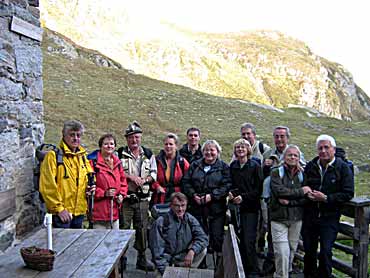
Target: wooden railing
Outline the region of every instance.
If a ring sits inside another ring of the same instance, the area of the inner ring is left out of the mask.
[[[346,222],[341,222],[340,225],[339,232],[353,241],[353,246],[348,246],[335,241],[334,248],[352,256],[352,265],[333,256],[333,267],[339,271],[351,277],[358,278],[364,278],[368,277],[368,268],[369,264],[368,259],[369,231],[370,209],[370,198],[366,197],[355,197],[344,205],[341,213],[346,216],[354,219],[354,224]],[[302,251],[297,253],[297,257],[299,260],[303,260],[303,256],[301,252],[303,252],[303,248],[302,244],[299,244],[299,250]]]

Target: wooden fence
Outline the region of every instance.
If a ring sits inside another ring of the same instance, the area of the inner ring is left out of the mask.
[[[333,256],[333,267],[339,271],[351,277],[358,278],[364,278],[368,277],[368,272],[369,260],[368,256],[369,234],[370,206],[370,199],[366,197],[355,197],[344,205],[341,213],[346,216],[354,219],[354,223],[340,222],[339,232],[354,241],[352,247],[336,242],[335,241],[334,248],[352,256],[352,265]],[[299,260],[303,260],[303,256],[300,252],[296,254]],[[299,250],[303,252],[303,247],[301,243],[299,246]]]

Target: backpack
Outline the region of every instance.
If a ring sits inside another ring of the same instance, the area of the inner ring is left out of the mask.
[[[271,176],[269,176],[264,180],[263,185],[263,189],[262,193],[261,198],[265,200],[266,203],[268,203],[271,197]],[[285,169],[283,165],[279,165],[281,166],[278,166],[279,172],[279,176],[281,179],[283,178],[285,173]],[[300,170],[298,173],[298,178],[300,183],[304,182],[303,181],[303,174]]]
[[[33,178],[34,188],[37,192],[39,192],[39,198],[42,204],[43,203],[44,203],[42,196],[39,191],[40,172],[40,170],[41,164],[44,159],[45,155],[50,151],[54,151],[56,156],[57,170],[59,166],[59,165],[63,165],[65,171],[64,178],[68,178],[66,167],[64,164],[63,159],[63,152],[53,144],[46,144],[44,143],[37,147],[35,151],[35,165]],[[57,176],[56,175],[55,180],[57,180]]]
[[[351,170],[353,176],[354,174],[354,165],[352,161],[347,159],[346,157],[346,153],[344,149],[340,147],[336,147],[335,153],[335,157],[342,159],[349,167]]]

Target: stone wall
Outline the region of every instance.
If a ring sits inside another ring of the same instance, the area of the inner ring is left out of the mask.
[[[44,132],[42,95],[43,97],[42,66],[42,58],[40,36],[41,30],[39,20],[38,1],[16,0],[0,0],[0,7],[0,147],[0,251],[6,249],[16,237],[21,237],[40,224],[40,213],[38,196],[33,187],[33,166],[35,146],[39,145],[43,138]]]

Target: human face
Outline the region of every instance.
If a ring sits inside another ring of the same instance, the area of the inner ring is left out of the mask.
[[[215,163],[218,157],[219,152],[214,144],[209,144],[207,145],[206,145],[203,151],[203,155],[204,159],[207,164],[211,164]]]
[[[276,129],[274,133],[274,142],[277,149],[277,150],[281,152],[284,151],[288,143],[288,138],[285,129]]]
[[[293,167],[298,166],[299,161],[300,157],[300,154],[298,150],[294,148],[288,148],[284,156],[284,160],[287,165]]]
[[[320,161],[321,162],[325,164],[326,163],[328,163],[334,159],[335,153],[335,147],[332,146],[330,142],[331,141],[325,140],[321,141],[319,141],[317,147],[318,154]]]
[[[200,136],[198,131],[190,131],[187,135],[187,143],[192,146],[197,146],[199,144],[200,140]]]
[[[114,139],[108,137],[103,140],[102,145],[100,149],[102,155],[104,156],[108,156],[112,155],[115,149],[115,146]]]
[[[72,130],[67,130],[66,134],[63,135],[63,139],[64,141],[72,152],[76,152],[76,151],[79,147],[81,143],[82,132],[80,130],[76,131]]]
[[[238,160],[240,160],[246,158],[248,155],[248,148],[249,146],[245,144],[239,144],[241,145],[236,145],[234,149],[235,156],[236,156]]]
[[[164,144],[164,151],[166,155],[166,157],[171,158],[173,158],[176,154],[177,146],[174,138],[166,138]]]
[[[140,133],[137,133],[129,135],[126,138],[128,146],[131,151],[136,150],[141,146],[141,142],[142,134]]]
[[[176,214],[179,219],[183,219],[184,215],[186,211],[187,206],[187,202],[185,201],[181,201],[177,198],[174,198],[171,203],[171,208],[175,214]]]
[[[255,144],[256,135],[253,133],[251,128],[242,128],[241,131],[241,137],[245,139],[253,146],[254,142]]]

